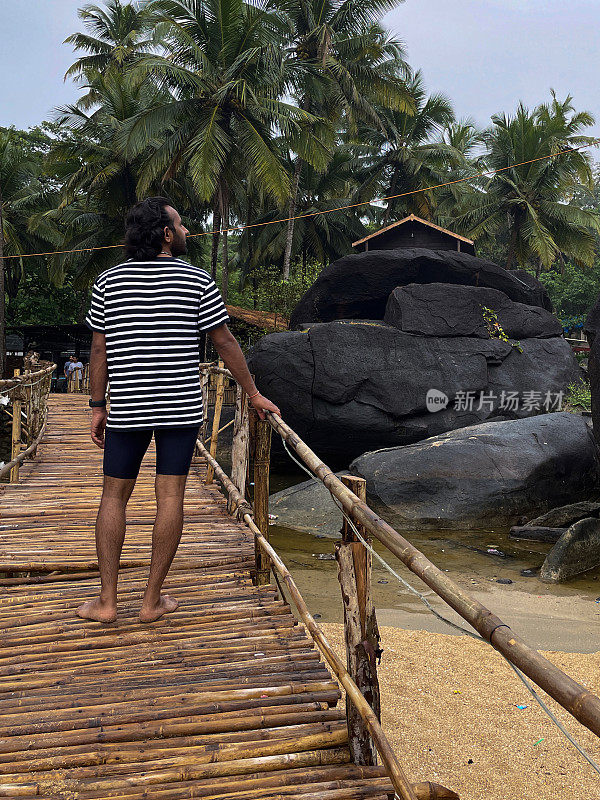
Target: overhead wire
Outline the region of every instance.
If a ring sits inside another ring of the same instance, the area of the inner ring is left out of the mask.
[[[246,229],[288,222],[310,217],[342,211],[379,202],[384,202],[449,186],[478,179],[485,176],[492,176],[508,170],[556,157],[562,155],[579,151],[600,145],[600,139],[594,139],[592,142],[513,164],[491,170],[485,170],[475,174],[428,186],[392,195],[328,209],[304,213],[289,217],[210,230],[196,233],[188,234],[186,238],[192,238],[245,230]],[[2,259],[26,258],[88,252],[111,249],[122,248],[122,244],[109,245],[31,253],[4,255]]]

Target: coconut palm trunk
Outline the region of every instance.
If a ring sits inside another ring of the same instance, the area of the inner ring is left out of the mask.
[[[213,230],[212,235],[211,264],[211,276],[216,282],[217,272],[218,250],[220,234],[221,220],[219,190],[216,191],[214,200],[213,213]]]
[[[288,280],[290,275],[290,267],[294,229],[294,219],[296,208],[297,197],[302,166],[302,160],[299,155],[296,160],[294,175],[294,179],[288,207],[288,218],[285,249],[284,253],[283,270],[283,276],[284,280]]]
[[[388,190],[387,195],[388,197],[392,197],[395,193],[397,184],[398,176],[398,170],[394,169]],[[388,200],[387,202],[382,221],[383,226],[388,225],[392,209],[393,200]]]
[[[507,256],[506,269],[510,270],[515,266],[516,260],[516,247],[518,234],[517,221],[513,218],[511,222],[511,231],[510,236]]]
[[[222,246],[222,263],[221,292],[224,304],[227,302],[229,270],[228,261],[228,237],[229,215],[229,190],[226,182],[222,180],[220,195],[220,207],[222,226],[223,245]]]

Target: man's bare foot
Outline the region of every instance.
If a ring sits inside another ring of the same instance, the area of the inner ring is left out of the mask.
[[[98,598],[84,602],[77,610],[77,615],[84,619],[92,620],[107,624],[115,621],[117,617],[117,613],[116,606],[107,604]]]
[[[167,613],[174,611],[179,605],[178,600],[168,595],[161,595],[159,602],[155,605],[150,605],[143,602],[139,615],[140,621],[146,623],[152,622],[160,618]]]

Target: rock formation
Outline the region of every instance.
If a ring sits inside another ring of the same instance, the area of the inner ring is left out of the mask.
[[[587,517],[574,523],[566,530],[562,534],[552,549],[548,554],[540,570],[540,579],[545,582],[554,583],[563,582],[600,566],[600,520],[596,517]]]
[[[484,320],[482,308],[490,308],[496,312],[498,322],[508,337],[518,340],[524,338],[547,338],[561,336],[563,332],[560,322],[547,309],[513,301],[503,292],[495,289],[438,283],[426,284],[414,284],[394,289],[389,297],[383,319],[385,323],[407,333],[437,337],[473,337],[489,339],[490,334]]]
[[[586,498],[597,484],[599,473],[598,447],[585,420],[579,415],[561,412],[541,415],[525,419],[482,424],[466,429],[448,432],[407,447],[390,448],[364,454],[349,465],[352,472],[366,479],[369,502],[397,527],[404,529],[482,528],[512,525],[524,515],[544,512],[558,504]]]
[[[445,251],[439,253],[422,250],[374,251],[344,258],[326,268],[340,279],[329,303],[316,283],[300,303],[295,316],[302,319],[314,288],[322,317],[352,310],[357,314],[379,311],[381,319],[349,319],[307,325],[307,330],[278,333],[264,337],[250,353],[249,362],[261,391],[277,403],[292,426],[321,454],[341,464],[368,450],[411,443],[440,433],[489,420],[519,418],[559,407],[561,393],[582,374],[557,320],[546,308],[545,292],[533,278],[527,284],[500,267],[464,254]],[[484,308],[491,309],[493,319],[513,342],[490,336],[490,322],[484,320]],[[436,277],[435,283],[404,283],[407,276]],[[433,410],[426,399],[431,390],[438,392],[442,403]],[[360,303],[351,288],[361,275],[364,289]],[[477,265],[480,286],[454,283],[457,278],[474,280]],[[484,279],[505,290],[481,285]],[[355,300],[341,303],[342,294]]]
[[[299,302],[291,317],[290,326],[293,330],[308,322],[326,322],[338,319],[382,319],[389,295],[398,285],[439,283],[492,288],[503,292],[510,300],[551,310],[550,300],[542,285],[527,273],[507,270],[489,261],[464,253],[449,251],[437,251],[420,248],[406,248],[394,250],[375,250],[346,256],[327,266]]]

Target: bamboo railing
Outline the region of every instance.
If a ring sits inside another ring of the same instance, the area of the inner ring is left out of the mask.
[[[351,755],[355,764],[369,767],[377,763],[374,753],[378,753],[395,790],[396,797],[402,800],[458,800],[458,795],[448,788],[429,782],[414,784],[409,781],[381,728],[378,702],[376,712],[364,696],[368,693],[360,674],[353,675],[335,652],[312,616],[288,569],[268,540],[269,515],[268,510],[269,465],[271,436],[270,420],[260,420],[254,411],[249,409],[245,393],[238,385],[237,390],[232,449],[232,477],[227,476],[215,458],[216,453],[222,403],[222,378],[231,376],[219,361],[219,366],[202,365],[204,377],[209,373],[217,376],[217,389],[209,451],[204,441],[204,432],[197,441],[197,453],[206,459],[208,467],[207,483],[217,479],[228,496],[228,511],[242,519],[254,535],[255,545],[255,567],[253,579],[257,585],[267,584],[272,570],[282,595],[280,579],[284,583],[302,621],[345,692]],[[246,499],[246,488],[250,458],[253,463],[254,491],[253,506]],[[355,593],[359,606],[361,597],[370,605],[364,594],[359,591]],[[362,615],[358,606],[355,621]],[[365,585],[366,581],[359,579],[356,583]],[[360,621],[358,635],[360,640]]]
[[[511,663],[552,697],[583,725],[600,737],[600,699],[545,658],[516,634],[508,625],[459,586],[367,505],[362,481],[351,476],[341,480],[277,414],[269,413],[264,422],[251,412],[249,424],[244,425],[245,395],[238,386],[232,457],[232,478],[227,477],[215,459],[217,443],[213,436],[210,452],[199,439],[198,451],[203,455],[228,496],[230,513],[236,513],[254,533],[256,548],[255,581],[268,583],[270,570],[284,581],[305,625],[346,692],[356,714],[347,714],[351,754],[355,763],[371,764],[375,748],[379,753],[398,796],[410,798],[412,790],[379,725],[379,691],[374,654],[377,650],[378,634],[374,610],[370,595],[370,559],[366,550],[344,523],[341,540],[335,547],[344,608],[344,621],[348,671],[335,655],[308,610],[289,572],[268,541],[268,453],[270,440],[265,430],[274,430],[317,478],[321,480],[365,539],[372,535],[452,608]],[[248,462],[254,454],[254,513],[245,496]],[[233,377],[220,365],[202,365],[205,373]],[[218,437],[219,419],[215,409],[213,428]],[[452,793],[431,796],[454,797]],[[365,728],[371,738],[370,742],[365,739]],[[441,786],[438,791],[451,792]]]
[[[35,362],[31,359],[25,358],[23,372],[16,368],[13,378],[0,380],[0,396],[8,397],[9,405],[0,406],[11,420],[11,460],[0,468],[0,479],[9,473],[9,482],[18,483],[20,466],[27,457],[34,458],[39,444],[44,434],[47,417],[47,399],[50,391],[51,377],[57,365],[46,362]]]

